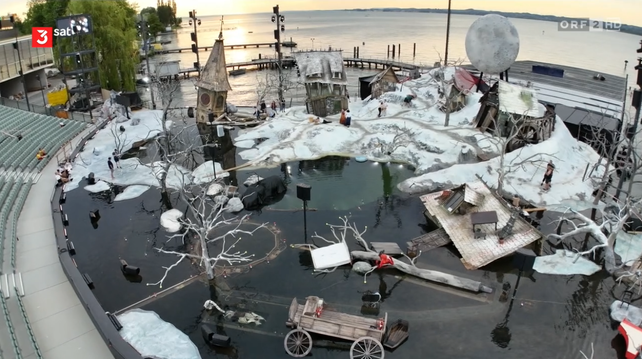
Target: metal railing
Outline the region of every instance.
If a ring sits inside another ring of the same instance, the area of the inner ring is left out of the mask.
[[[10,318],[6,302],[4,293],[0,289],[0,301],[2,306],[2,310],[4,315],[6,324],[7,324],[7,328],[10,334],[14,351],[15,357],[17,359],[22,359],[22,355],[20,350],[14,328]]]
[[[31,104],[27,106],[27,103],[23,101],[12,100],[4,97],[0,97],[0,105],[1,105],[26,111],[56,117],[57,111],[49,107],[38,105]],[[67,111],[68,117],[67,119],[79,121],[79,122],[92,123],[91,115],[84,113]]]
[[[12,226],[10,231],[12,243],[11,244],[11,267],[16,268],[17,237],[17,223],[23,207],[24,207],[25,202],[33,183],[31,179],[30,179],[24,183],[18,192],[16,205],[14,206],[12,216]]]
[[[17,296],[17,300],[19,304],[20,310],[26,326],[33,347],[37,358],[42,359],[43,357],[39,347],[37,343],[31,326],[27,315],[26,310],[22,301],[21,295],[16,287],[15,289]]]

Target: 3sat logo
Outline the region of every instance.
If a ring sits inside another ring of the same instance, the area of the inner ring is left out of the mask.
[[[53,48],[53,27],[32,27],[32,48]]]

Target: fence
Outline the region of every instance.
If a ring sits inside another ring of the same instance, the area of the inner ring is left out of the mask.
[[[48,107],[37,105],[30,104],[29,106],[23,101],[12,100],[4,97],[0,97],[0,105],[8,107],[45,115],[57,117],[57,113],[58,111]],[[67,111],[68,119],[74,120],[87,123],[91,123],[93,122],[90,115],[85,113]]]

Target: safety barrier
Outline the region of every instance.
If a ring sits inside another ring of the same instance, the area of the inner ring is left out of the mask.
[[[0,301],[2,306],[2,310],[4,315],[6,324],[7,324],[7,328],[10,334],[13,346],[15,357],[17,359],[21,359],[23,358],[20,350],[13,325],[10,318],[6,302],[4,293],[0,289]]]
[[[27,105],[26,102],[8,99],[9,98],[0,97],[0,105],[13,108],[36,113],[57,117],[57,111],[49,107],[42,106],[38,105]],[[69,119],[87,123],[91,123],[93,122],[90,115],[85,113],[77,112],[66,111],[67,115],[67,119]]]
[[[17,298],[22,315],[27,329],[29,334],[32,345],[34,348],[35,354],[38,359],[42,359],[43,357],[41,353],[40,349],[37,343],[31,326],[23,303],[21,298],[21,294],[19,293],[18,288],[14,288],[17,294]]]
[[[59,259],[64,272],[86,311],[113,355],[117,359],[144,359],[141,355],[123,339],[92,292],[76,265],[67,249],[67,245],[69,240],[67,231],[64,224],[65,217],[63,204],[65,203],[64,186],[55,188],[51,200],[52,214],[57,245],[59,249]],[[70,156],[72,159],[77,157],[79,152],[83,150],[86,143],[98,131],[105,127],[109,122],[105,121],[89,132],[82,140]]]

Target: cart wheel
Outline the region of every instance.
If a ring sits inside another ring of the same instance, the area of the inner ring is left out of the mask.
[[[294,329],[287,334],[284,341],[284,346],[286,351],[290,356],[299,358],[307,356],[311,352],[312,348],[312,339],[310,335],[307,331],[300,329]]]
[[[384,359],[385,354],[383,346],[380,342],[375,339],[371,337],[362,337],[355,341],[352,345],[350,351],[350,359]]]

